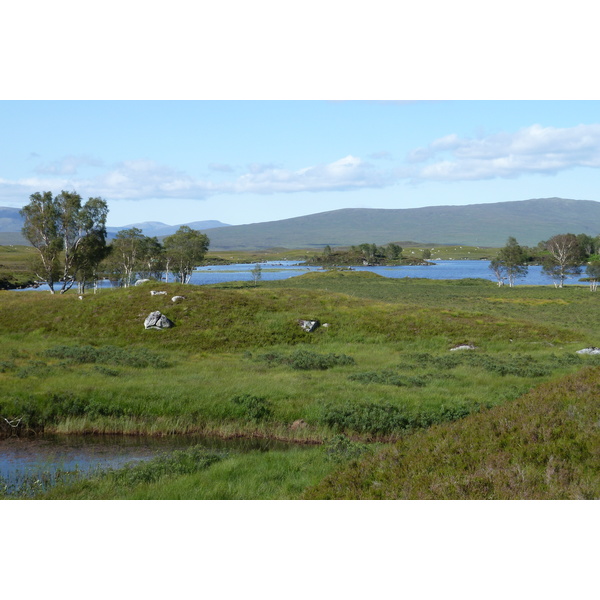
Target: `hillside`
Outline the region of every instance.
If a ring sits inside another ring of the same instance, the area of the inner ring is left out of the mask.
[[[198,221],[186,224],[192,228],[207,231],[211,242],[211,250],[252,250],[272,248],[321,248],[325,246],[347,246],[367,242],[381,245],[404,240],[413,240],[422,244],[441,244],[495,247],[503,246],[509,236],[516,237],[520,244],[532,246],[559,233],[585,233],[596,237],[600,232],[600,202],[557,198],[547,198],[517,201],[459,206],[435,206],[406,209],[342,209],[276,221],[233,226],[226,226],[218,221]],[[15,232],[17,209],[1,208],[0,213],[0,244],[24,243],[9,231]],[[156,222],[145,222],[132,225],[109,228],[109,237],[113,237],[118,230],[135,226],[143,230],[144,234],[161,237],[175,232],[179,225],[171,226]]]
[[[332,246],[346,246],[364,242],[380,244],[403,240],[414,240],[424,243],[458,244],[495,247],[504,245],[509,236],[514,236],[523,245],[535,246],[540,241],[559,233],[586,233],[594,236],[600,233],[600,202],[592,201],[548,198],[508,202],[459,206],[436,206],[408,209],[343,209],[278,221],[213,229],[210,233],[211,249],[235,249],[276,247],[299,248],[323,247],[328,244]]]

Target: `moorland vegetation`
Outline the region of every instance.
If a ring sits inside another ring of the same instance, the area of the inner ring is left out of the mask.
[[[484,280],[435,281],[422,279],[388,279],[372,273],[327,269],[286,280],[190,286],[185,266],[174,283],[151,279],[157,264],[137,260],[118,272],[121,286],[84,295],[68,289],[77,272],[67,271],[63,295],[0,291],[0,426],[5,435],[32,435],[46,432],[70,434],[159,435],[202,433],[226,437],[261,437],[292,442],[295,449],[239,454],[192,448],[118,471],[109,470],[44,489],[23,488],[22,495],[43,498],[596,498],[600,497],[599,405],[600,356],[577,351],[599,345],[600,325],[597,319],[597,297],[584,286],[562,286],[561,273],[596,263],[597,240],[565,234],[531,249],[521,248],[513,237],[497,252],[499,275],[512,277],[511,287]],[[556,286],[514,285],[534,255],[545,265]],[[176,325],[161,331],[145,329],[144,318],[158,309]],[[166,256],[134,230],[121,236],[127,244]],[[180,233],[193,237],[203,258],[209,243],[188,230]],[[379,247],[365,244],[349,250],[377,257]],[[387,260],[398,260],[403,250],[389,245]],[[55,265],[66,266],[65,245],[55,255]],[[321,325],[310,332],[298,324],[307,318]],[[150,275],[146,284],[130,285],[141,273]],[[560,263],[567,247],[571,260]]]

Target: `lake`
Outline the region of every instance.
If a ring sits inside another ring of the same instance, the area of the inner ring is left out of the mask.
[[[439,260],[428,266],[362,267],[352,267],[356,271],[370,271],[389,278],[405,278],[448,279],[452,280],[470,278],[480,278],[492,281],[497,281],[493,273],[489,268],[489,261],[479,260]],[[191,279],[191,284],[200,285],[216,284],[237,281],[252,282],[251,270],[256,266],[252,264],[234,264],[231,265],[198,267],[194,272]],[[273,261],[261,263],[263,281],[282,280],[301,275],[308,272],[324,270],[320,267],[308,267],[300,265],[297,261]],[[526,277],[517,281],[517,285],[553,285],[552,280],[543,274],[541,266],[530,266]],[[564,284],[580,284],[579,279],[584,274],[568,277]],[[37,288],[29,288],[15,291],[29,291],[33,290],[48,291],[48,287],[44,285]],[[112,287],[108,280],[99,281],[99,287],[104,288]],[[174,281],[172,274],[168,281]]]
[[[481,278],[493,281],[497,281],[493,273],[489,268],[489,261],[479,260],[440,260],[426,266],[397,266],[351,267],[356,271],[370,271],[389,278],[404,278],[449,279]],[[238,281],[252,281],[251,272],[255,265],[237,265],[211,266],[197,268],[192,275],[191,283],[199,285]],[[306,267],[292,261],[260,263],[262,270],[262,280],[280,280],[301,275],[308,272],[322,270],[322,267]],[[552,279],[542,274],[542,266],[531,266],[526,277],[518,280],[516,284],[539,285],[552,285]],[[580,284],[579,279],[582,275],[567,278],[565,284]]]

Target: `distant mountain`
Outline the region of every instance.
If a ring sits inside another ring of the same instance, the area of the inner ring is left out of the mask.
[[[345,246],[367,243],[383,244],[403,240],[413,240],[423,243],[431,243],[499,247],[505,244],[509,236],[515,237],[521,245],[534,246],[558,233],[584,233],[594,236],[600,234],[600,202],[554,198],[456,206],[436,206],[407,209],[344,209],[277,221],[214,229],[210,232],[211,250],[255,249],[276,247],[293,248],[319,248],[328,244],[332,246]]]
[[[144,234],[151,237],[171,235],[177,231],[181,225],[176,225],[172,226],[159,222],[150,221],[148,222],[139,223],[117,227],[107,227],[108,237],[113,238],[116,233],[121,230],[136,227],[142,230]],[[22,239],[20,232],[23,225],[23,221],[18,208],[0,207],[0,233],[13,233],[18,234],[18,239]],[[217,220],[207,220],[205,221],[197,221],[184,224],[193,229],[202,230],[206,230],[218,227],[224,228],[230,226]]]
[[[112,239],[119,231],[135,227],[142,230],[143,234],[150,237],[162,237],[170,235],[176,232],[182,225],[168,225],[161,222],[148,221],[119,227],[107,227],[108,239]],[[216,220],[207,220],[205,221],[198,221],[184,224],[193,229],[202,231],[215,228],[225,228],[231,226]]]
[[[509,236],[515,237],[521,245],[534,246],[558,233],[585,233],[592,236],[600,235],[600,202],[557,198],[544,198],[518,201],[458,206],[435,206],[407,209],[342,209],[277,221],[235,226],[226,225],[217,221],[198,221],[186,224],[192,228],[209,232],[211,250],[228,250],[278,248],[321,248],[325,246],[348,246],[363,243],[383,244],[411,240],[425,244],[429,243],[502,247]],[[175,232],[181,225],[170,226],[159,222],[146,222],[137,224],[108,228],[110,238],[120,230],[138,226],[146,235],[162,238]],[[18,209],[0,208],[0,232],[20,232],[21,222]],[[0,233],[0,243],[19,243],[15,241],[5,241],[5,235]]]
[[[23,224],[23,219],[20,215],[18,208],[0,207],[0,232],[20,232]]]

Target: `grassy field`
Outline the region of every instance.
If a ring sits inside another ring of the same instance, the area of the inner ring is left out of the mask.
[[[541,407],[546,394],[584,378],[587,387],[597,374],[598,358],[575,354],[583,347],[600,345],[600,324],[597,318],[597,296],[581,285],[558,290],[545,285],[502,288],[483,280],[442,281],[386,279],[371,273],[321,272],[259,285],[183,286],[176,284],[152,284],[85,295],[83,302],[71,292],[62,296],[36,292],[0,292],[0,418],[20,419],[22,430],[74,433],[210,433],[225,437],[260,436],[300,442],[298,451],[222,456],[208,460],[203,456],[181,457],[186,469],[149,466],[151,472],[126,481],[115,474],[54,489],[49,496],[88,498],[293,498],[342,496],[337,482],[349,477],[343,463],[351,460],[354,480],[372,481],[372,465],[388,465],[391,449],[426,442],[436,447],[436,431],[459,431],[469,423],[495,423],[497,411],[514,409],[531,397]],[[591,457],[585,476],[592,482],[588,487],[549,488],[550,497],[587,497],[600,494],[592,474],[598,460],[597,438],[592,439]],[[165,331],[145,330],[142,322],[152,310],[161,310],[176,326]],[[581,443],[566,428],[564,441],[560,460],[568,462],[570,449]],[[299,328],[298,319],[318,319],[323,325],[311,334]],[[465,464],[448,467],[447,477],[455,477]],[[348,487],[348,497],[359,497],[357,481]],[[167,296],[150,296],[151,288],[167,290]],[[185,300],[174,305],[170,297],[183,294]],[[386,487],[377,498],[393,496]],[[466,343],[474,349],[451,350]],[[525,420],[531,416],[527,407],[521,411]],[[514,497],[529,497],[522,488]],[[518,452],[508,443],[504,452]],[[580,460],[575,449],[571,460]]]
[[[29,246],[9,245],[0,245],[0,289],[7,289],[16,286],[20,286],[31,283],[33,279],[29,265],[31,260],[37,253],[35,249]]]

